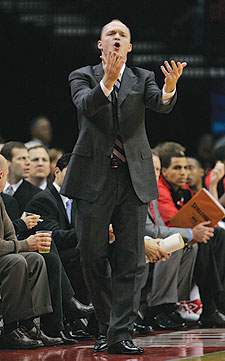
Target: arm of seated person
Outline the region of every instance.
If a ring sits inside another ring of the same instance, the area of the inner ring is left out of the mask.
[[[161,239],[154,239],[150,237],[145,237],[145,246],[146,262],[150,262],[153,263],[161,261],[165,261],[172,255],[162,250],[159,246],[159,240]]]

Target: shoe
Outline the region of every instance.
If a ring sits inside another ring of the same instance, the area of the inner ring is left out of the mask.
[[[187,303],[189,307],[190,310],[200,316],[201,315],[203,306],[201,300],[199,299],[194,299],[196,300],[188,301],[187,302]]]
[[[148,325],[144,325],[138,324],[135,322],[134,321],[133,335],[146,335],[154,333],[155,331],[152,326]]]
[[[185,328],[186,326],[185,322],[179,320],[175,320],[175,315],[168,315],[164,313],[160,313],[152,317],[151,322],[151,324],[155,330],[163,331],[168,330],[179,330]],[[180,315],[177,315],[177,319],[179,316]]]
[[[43,342],[44,346],[54,346],[58,345],[63,344],[63,341],[61,337],[51,337],[46,335],[40,328],[36,323],[32,329],[28,331],[23,325],[21,328],[21,329],[26,336],[33,340],[40,340]]]
[[[64,330],[57,331],[48,329],[44,329],[45,334],[49,336],[50,337],[56,338],[60,338],[62,340],[61,344],[67,344],[65,345],[75,344],[77,341],[73,338]]]
[[[62,331],[59,331],[59,334],[63,341],[63,343],[69,345],[77,343],[77,340],[70,335],[68,335],[64,330],[60,330]]]
[[[30,338],[19,328],[18,328],[7,334],[1,334],[0,337],[0,348],[5,349],[33,349],[45,346],[41,340],[35,340]]]
[[[189,322],[194,323],[198,322],[200,315],[197,315],[199,314],[193,312],[189,306],[189,304],[187,302],[183,301],[178,303],[177,304],[178,307],[177,307],[176,311],[181,317],[184,321],[188,321]]]
[[[96,352],[102,352],[106,350],[108,346],[107,345],[107,339],[106,335],[99,335],[96,339],[93,351]]]
[[[91,314],[94,313],[94,308],[92,305],[90,306],[85,305],[80,302],[73,297],[68,301],[68,302],[64,304],[64,311],[65,315],[69,317],[73,317],[73,319],[77,319],[86,317]]]
[[[144,352],[144,350],[140,347],[135,346],[132,341],[128,340],[123,340],[115,344],[110,345],[108,348],[108,353],[111,354],[121,354],[136,355],[143,354]]]
[[[213,327],[224,328],[225,326],[225,315],[221,313],[217,310],[211,314],[207,316],[200,317],[200,323],[201,327]]]
[[[71,323],[67,323],[65,324],[65,328],[64,333],[67,334],[69,338],[72,337],[74,339],[79,340],[83,340],[87,341],[92,339],[95,337],[84,330],[80,328],[79,329],[75,328],[75,325],[73,328],[73,320]]]

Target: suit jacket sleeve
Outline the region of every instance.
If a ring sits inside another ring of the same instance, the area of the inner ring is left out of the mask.
[[[28,251],[28,245],[27,240],[23,240],[19,241],[16,238],[16,236],[14,228],[12,223],[6,211],[5,206],[1,197],[0,195],[0,255],[3,255],[11,253],[15,253],[24,252]]]
[[[39,197],[38,199],[34,197],[26,206],[26,211],[35,213],[40,215],[44,222],[40,222],[37,226],[32,229],[32,233],[38,230],[52,230],[52,237],[56,244],[58,250],[62,249],[76,246],[77,242],[76,233],[74,228],[70,229],[65,229],[67,230],[61,228],[59,222],[58,210],[51,201],[47,197],[43,198]]]
[[[87,67],[73,71],[69,76],[69,82],[71,89],[71,95],[73,102],[77,109],[79,113],[83,114],[87,117],[91,117],[100,111],[107,105],[110,103],[109,99],[105,95],[102,90],[99,83],[94,83],[93,77],[91,77],[91,67]]]
[[[189,233],[188,229],[183,228],[171,227],[167,227],[164,223],[162,219],[161,220],[160,225],[158,225],[158,218],[157,221],[157,225],[153,222],[151,217],[150,210],[148,210],[147,218],[146,223],[145,234],[150,237],[155,238],[165,238],[171,235],[179,232],[184,239],[186,243],[187,242],[189,241]]]

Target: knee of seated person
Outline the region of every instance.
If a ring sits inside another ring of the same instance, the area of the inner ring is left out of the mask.
[[[27,262],[25,258],[24,258],[22,254],[9,254],[7,256],[9,260],[9,266],[15,270],[15,268],[18,269],[22,269],[27,268]]]
[[[61,266],[61,261],[60,257],[56,253],[50,252],[50,253],[43,254],[45,253],[41,254],[43,255],[38,254],[45,262],[46,266],[48,270],[48,271],[53,270],[56,272],[60,272]]]

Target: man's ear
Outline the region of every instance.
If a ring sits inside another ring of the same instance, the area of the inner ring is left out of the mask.
[[[98,50],[99,48],[102,52],[103,47],[102,46],[102,41],[100,40],[98,40],[98,45],[97,43]]]
[[[130,53],[131,52],[133,47],[131,43],[130,42],[128,49],[128,53]]]
[[[161,171],[162,174],[165,178],[167,173],[167,168],[163,167],[162,166]]]
[[[54,173],[56,177],[60,172],[61,172],[59,168],[60,167],[55,167]]]
[[[0,171],[0,181],[2,179],[3,175],[3,171]]]

